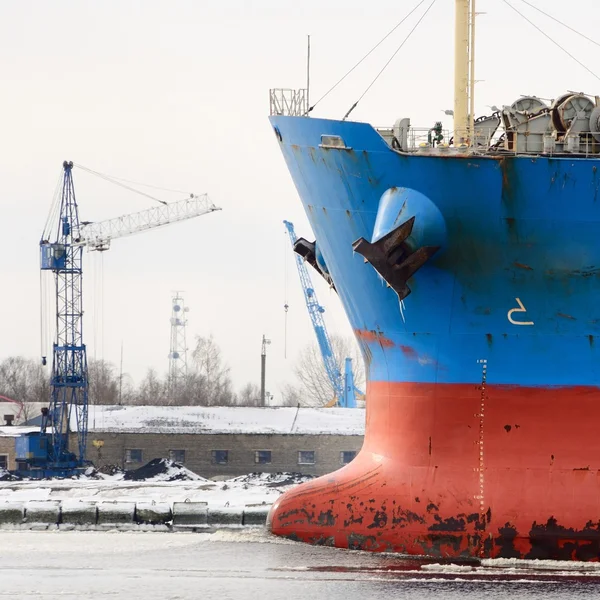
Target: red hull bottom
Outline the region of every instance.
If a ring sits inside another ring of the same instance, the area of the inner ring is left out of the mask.
[[[268,519],[272,533],[310,543],[375,551],[388,551],[439,557],[516,558],[575,560],[600,560],[600,390],[590,386],[546,389],[530,387],[370,382],[368,392],[365,444],[356,459],[339,471],[304,484],[284,494],[273,506]]]

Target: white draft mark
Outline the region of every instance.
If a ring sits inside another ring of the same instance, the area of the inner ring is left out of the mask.
[[[527,311],[523,304],[519,298],[515,298],[519,308],[514,308],[508,311],[507,316],[510,323],[516,325],[534,325],[534,321],[517,321],[512,317],[513,313],[526,313]]]

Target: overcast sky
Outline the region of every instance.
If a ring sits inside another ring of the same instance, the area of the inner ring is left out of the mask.
[[[167,371],[172,290],[182,290],[189,308],[188,337],[213,334],[223,350],[237,388],[250,381],[259,383],[261,336],[270,337],[267,389],[277,397],[282,384],[292,379],[292,366],[299,351],[314,338],[281,220],[293,220],[299,235],[312,235],[268,121],[268,90],[272,87],[304,87],[306,34],[311,34],[312,50],[311,98],[316,100],[416,4],[416,0],[307,0],[303,2],[223,0],[1,0],[0,9],[1,144],[0,149],[1,238],[0,359],[10,355],[40,357],[39,241],[64,158],[109,175],[209,195],[223,211],[115,242],[107,254],[84,254],[85,339],[89,356],[119,362],[121,343],[124,349],[123,369],[138,383],[149,366]],[[600,82],[519,17],[501,0],[479,0],[477,31],[477,115],[489,112],[487,105],[510,104],[523,93],[552,99],[568,89],[600,94]],[[452,107],[453,1],[438,0],[422,24],[354,112],[352,118],[388,127],[399,117],[410,116],[414,126],[430,126]],[[341,118],[402,41],[430,1],[315,109],[314,116]],[[74,169],[75,184],[82,220],[99,220],[150,207],[154,203]],[[543,17],[519,0],[509,0],[593,70],[600,69],[600,49]],[[576,11],[566,11],[563,0],[529,1],[595,38],[600,12],[598,0],[578,0]],[[331,333],[351,334],[337,297],[315,276],[315,282]],[[287,360],[284,356],[284,264],[288,261],[288,317]],[[182,196],[161,193],[161,198],[174,201]]]

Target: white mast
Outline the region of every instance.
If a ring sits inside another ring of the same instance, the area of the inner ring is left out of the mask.
[[[475,6],[476,0],[471,0],[470,20],[469,51],[470,69],[468,93],[469,91],[469,133],[470,145],[474,144],[474,118],[475,84],[475,19],[476,15],[475,10]]]
[[[474,122],[474,44],[475,22],[475,0],[455,0],[455,79],[454,102],[454,145],[471,144]]]

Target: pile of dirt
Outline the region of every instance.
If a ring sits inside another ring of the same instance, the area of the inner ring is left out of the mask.
[[[107,476],[111,477],[115,477],[123,474],[124,470],[120,467],[116,465],[103,465],[96,470],[98,474]]]
[[[232,482],[238,482],[250,485],[258,485],[270,487],[281,487],[300,484],[312,480],[315,476],[294,472],[260,473],[257,472],[238,477],[228,480]]]
[[[181,464],[174,461],[162,458],[164,459],[154,459],[138,469],[126,471],[115,465],[106,465],[97,469],[91,465],[82,473],[72,479],[87,480],[111,480],[159,482],[180,481],[209,481],[191,471]],[[15,475],[4,469],[0,468],[0,481],[14,481],[28,478]]]
[[[164,459],[154,459],[138,469],[125,471],[123,475],[123,480],[130,481],[205,481],[204,478],[194,473],[181,464],[174,461],[162,458]]]

